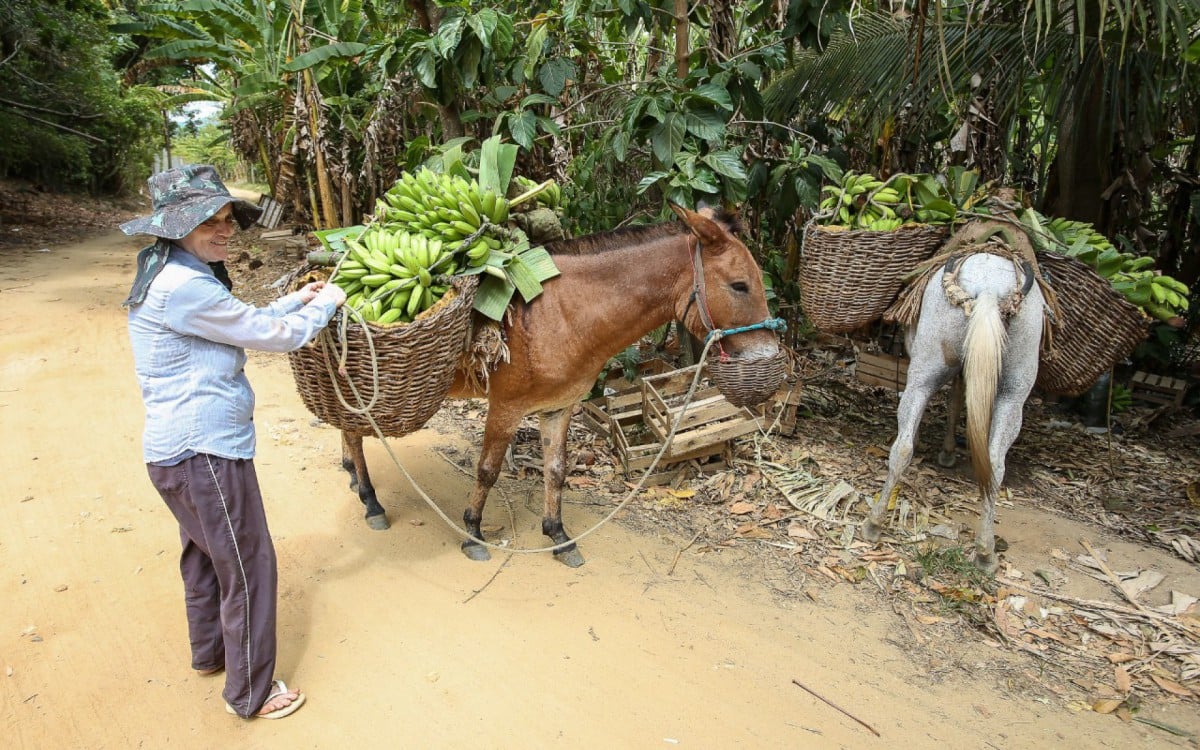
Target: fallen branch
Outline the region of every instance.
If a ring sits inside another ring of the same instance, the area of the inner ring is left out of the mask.
[[[1057,600],[1086,609],[1099,609],[1135,618],[1141,618],[1154,624],[1178,630],[1196,639],[1200,639],[1200,633],[1174,618],[1145,609],[1133,609],[1119,604],[1097,600],[1086,600],[1059,594],[1047,589],[1038,588],[1005,578],[997,578],[997,582],[1005,586],[1023,592]]]
[[[677,551],[671,564],[667,572],[668,576],[673,575],[673,572],[683,552],[690,548],[698,539],[703,533],[705,529],[702,529],[696,533],[688,543],[688,544],[678,550]]]
[[[509,563],[514,556],[510,553],[501,564],[494,572],[492,576],[479,588],[473,591],[471,595],[466,598],[463,603],[465,604],[470,602],[474,597],[481,593],[497,578],[499,574]]]
[[[797,680],[793,679],[793,683],[807,692],[861,725],[878,737],[881,737],[880,733],[867,723],[851,714],[834,703],[820,695]]]

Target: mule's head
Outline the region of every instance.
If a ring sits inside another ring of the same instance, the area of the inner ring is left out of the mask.
[[[771,319],[760,269],[748,248],[733,232],[734,220],[705,209],[698,213],[672,204],[672,209],[689,227],[697,242],[692,253],[692,282],[682,301],[676,305],[676,313],[693,336],[704,342],[712,331],[725,331],[764,324]],[[713,380],[728,400],[737,405],[753,405],[766,399],[777,390],[785,374],[786,359],[773,329],[757,327],[744,332],[724,334],[710,349],[707,360]]]

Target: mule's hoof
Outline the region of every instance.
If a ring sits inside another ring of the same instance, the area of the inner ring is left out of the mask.
[[[883,527],[872,521],[866,520],[859,529],[864,540],[874,543],[878,543],[882,537]]]
[[[378,531],[383,531],[389,529],[390,524],[385,514],[378,514],[365,517],[367,525],[372,529]]]
[[[570,547],[553,553],[556,560],[572,568],[577,568],[582,566],[585,562],[583,557],[576,547]]]
[[[937,458],[937,463],[944,468],[952,468],[955,466],[957,457],[955,452],[939,452]]]
[[[491,561],[491,557],[490,553],[486,547],[475,542],[469,541],[462,542],[461,549],[465,556],[474,561],[481,562]]]

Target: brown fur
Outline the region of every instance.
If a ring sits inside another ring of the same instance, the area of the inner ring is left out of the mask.
[[[717,326],[727,328],[758,324],[769,317],[761,271],[746,246],[718,222],[700,213],[676,208],[684,223],[627,229],[549,245],[561,275],[545,283],[543,294],[528,303],[514,297],[511,319],[505,331],[509,357],[490,374],[488,393],[483,393],[460,371],[450,392],[450,397],[487,398],[489,404],[475,486],[464,519],[471,534],[481,539],[479,525],[489,491],[500,473],[503,456],[524,416],[540,415],[544,447],[544,504],[543,531],[557,544],[569,541],[561,525],[561,487],[565,472],[566,437],[572,408],[591,388],[607,360],[648,333],[687,312],[685,326],[702,341],[707,333],[700,321],[699,304],[688,305],[693,286],[692,256],[698,238],[701,244],[707,308]],[[761,329],[728,337],[721,342],[729,356],[767,356],[779,352],[775,333]],[[467,555],[481,557],[482,546]],[[355,468],[362,462],[353,456]]]

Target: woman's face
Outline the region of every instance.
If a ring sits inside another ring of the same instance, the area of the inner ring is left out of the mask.
[[[178,241],[179,245],[206,263],[225,261],[228,257],[228,241],[237,227],[236,221],[232,214],[232,206],[228,203],[214,215],[200,224],[190,233]]]

